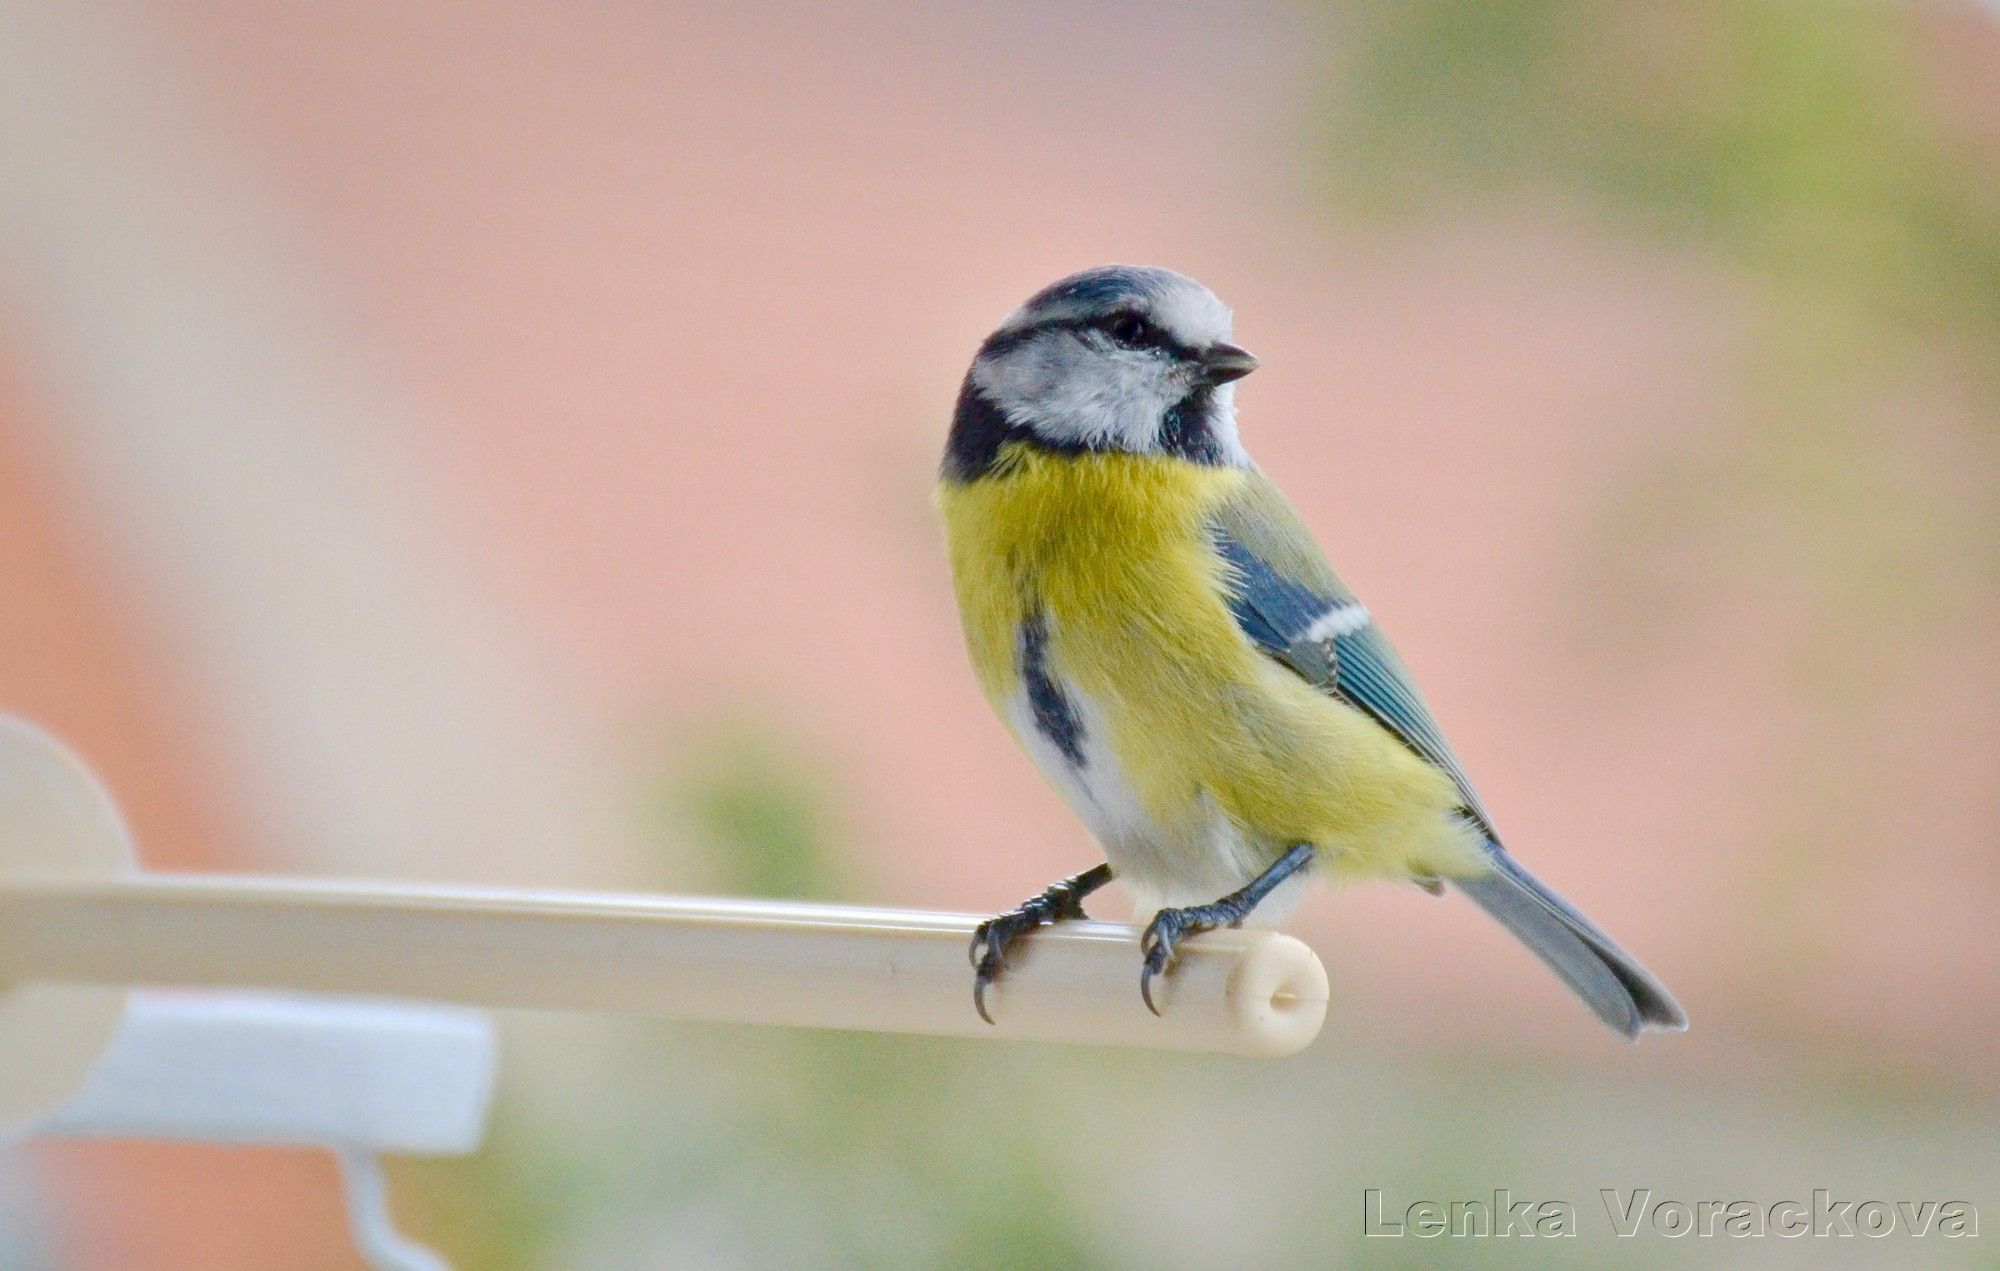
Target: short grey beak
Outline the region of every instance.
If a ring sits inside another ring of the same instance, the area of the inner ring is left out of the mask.
[[[1248,375],[1260,365],[1259,359],[1241,347],[1226,343],[1218,343],[1209,347],[1202,356],[1201,361],[1206,379],[1213,384],[1229,383]]]

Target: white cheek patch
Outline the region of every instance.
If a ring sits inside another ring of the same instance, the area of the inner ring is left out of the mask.
[[[1066,331],[1033,339],[974,365],[973,384],[1004,411],[1008,419],[1054,441],[1137,452],[1156,449],[1161,416],[1187,392],[1173,366],[1152,353],[1094,350]]]

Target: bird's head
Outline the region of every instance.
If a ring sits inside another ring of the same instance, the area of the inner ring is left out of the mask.
[[[969,481],[991,468],[1002,443],[1019,440],[1062,452],[1116,452],[1169,455],[1201,463],[1246,463],[1236,432],[1231,384],[1257,367],[1257,359],[1230,342],[1230,313],[1208,289],[1186,276],[1161,268],[1112,265],[1088,270],[1051,284],[1010,315],[980,348],[963,387],[945,459],[946,476]]]

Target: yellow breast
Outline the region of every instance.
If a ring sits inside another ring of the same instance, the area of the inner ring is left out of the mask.
[[[1320,692],[1262,654],[1241,632],[1229,610],[1225,567],[1208,538],[1207,523],[1246,478],[1240,470],[1130,454],[1054,455],[1016,444],[991,474],[970,483],[945,483],[939,496],[967,641],[982,687],[1001,713],[1021,689],[1017,642],[1024,618],[1041,613],[1049,632],[1047,655],[1052,672],[1095,705],[1096,722],[1158,833],[1172,838],[1222,814],[1258,844],[1309,842],[1335,851],[1334,869],[1352,874],[1464,873],[1477,850],[1446,813],[1459,802],[1451,782],[1366,717]]]

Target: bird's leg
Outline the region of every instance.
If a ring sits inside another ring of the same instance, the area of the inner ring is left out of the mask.
[[[1178,940],[1222,927],[1238,927],[1271,891],[1311,863],[1317,853],[1310,843],[1297,844],[1243,888],[1210,904],[1158,911],[1141,936],[1142,963],[1141,992],[1146,1006],[1156,1015],[1161,1014],[1151,995],[1151,979],[1168,971],[1175,959]]]
[[[975,969],[974,998],[976,1011],[989,1025],[994,1022],[985,1005],[985,992],[1003,968],[1006,950],[1017,938],[1034,928],[1063,920],[1088,918],[1081,902],[1112,879],[1110,864],[1101,864],[1054,884],[1015,908],[983,921],[975,929],[968,954]]]

